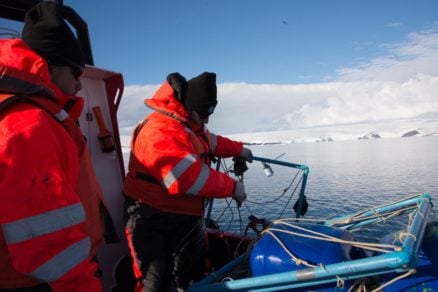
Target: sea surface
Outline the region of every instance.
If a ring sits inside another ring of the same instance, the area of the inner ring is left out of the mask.
[[[274,159],[281,156],[278,160],[307,165],[310,169],[305,192],[309,205],[305,218],[329,218],[354,212],[421,193],[429,193],[436,203],[438,196],[438,136],[423,136],[421,137],[395,138],[309,143],[301,143],[248,146],[256,156]],[[260,162],[247,163],[249,170],[244,174],[243,179],[248,196],[247,202],[238,210],[234,201],[222,199],[213,200],[212,218],[217,220],[222,229],[244,232],[250,214],[270,220],[295,216],[292,207],[298,197],[301,173],[294,169],[271,165],[274,175],[267,177]],[[367,234],[364,238],[371,239],[402,228],[405,220],[396,218],[394,222],[387,222],[383,228],[371,226],[371,235]],[[222,168],[232,169],[232,160],[221,162]],[[129,155],[125,152],[126,165]]]

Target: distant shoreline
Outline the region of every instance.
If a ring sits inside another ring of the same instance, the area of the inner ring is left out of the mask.
[[[434,136],[438,136],[438,132],[431,133],[427,134],[423,134],[417,131],[408,131],[404,135],[396,137],[380,137],[380,135],[373,134],[369,136],[365,135],[361,137],[357,137],[356,139],[344,139],[340,140],[328,139],[315,140],[305,139],[305,141],[301,140],[296,141],[292,140],[263,141],[261,140],[258,141],[254,140],[248,140],[243,137],[243,135],[240,138],[239,135],[227,136],[228,137],[240,141],[242,141],[245,145],[250,146],[252,145],[257,146],[282,145],[292,144],[297,143],[317,143],[338,142],[343,141],[366,140],[384,139],[399,138],[424,137]],[[122,152],[129,153],[130,149],[129,145],[122,145]]]

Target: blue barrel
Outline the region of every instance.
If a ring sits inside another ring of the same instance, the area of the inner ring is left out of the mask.
[[[365,251],[348,245],[325,241],[293,235],[277,231],[273,231],[287,249],[298,258],[305,260],[310,264],[317,265],[321,263],[325,265],[366,257]],[[306,268],[304,265],[297,266],[281,245],[269,234],[264,234],[260,240],[255,245],[250,256],[250,266],[253,276],[258,276],[296,270]],[[298,226],[314,231],[335,237],[344,240],[353,241],[354,237],[351,233],[342,229],[335,228],[317,224],[301,224]],[[274,228],[291,231],[301,234],[310,234],[309,232],[303,231],[291,226],[281,224],[277,224],[272,227]]]

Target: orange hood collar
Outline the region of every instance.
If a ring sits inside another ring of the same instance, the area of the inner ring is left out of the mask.
[[[187,123],[189,114],[188,113],[180,102],[175,97],[173,89],[170,84],[166,81],[155,93],[152,98],[147,99],[146,98],[144,102],[146,106],[156,111],[170,116],[174,118],[183,122]]]
[[[52,82],[49,72],[48,65],[44,59],[36,53],[24,42],[20,39],[5,39],[0,41],[0,92],[16,94],[33,95],[40,95],[45,96],[55,101],[59,106],[64,107],[68,102],[73,104],[68,111],[71,117],[76,120],[80,115],[83,109],[84,103],[82,97],[71,96],[64,93]]]

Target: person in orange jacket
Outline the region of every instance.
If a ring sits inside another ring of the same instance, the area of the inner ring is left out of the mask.
[[[21,39],[0,39],[0,230],[0,290],[15,291],[101,291],[100,279],[95,276],[99,267],[93,259],[99,246],[104,240],[104,222],[102,214],[105,210],[99,185],[95,176],[84,137],[78,126],[77,120],[83,108],[83,99],[75,96],[81,88],[80,76],[84,70],[84,58],[78,41],[62,17],[63,9],[53,2],[41,2],[27,12]]]
[[[225,174],[217,171],[209,166],[216,157],[235,157],[240,156],[251,162],[253,153],[241,143],[209,132],[205,126],[217,104],[217,94],[216,77],[214,73],[205,72],[188,81],[178,73],[169,74],[166,81],[157,91],[151,99],[146,99],[145,104],[154,111],[137,126],[132,136],[129,169],[124,186],[127,218],[126,233],[134,263],[134,272],[138,282],[137,289],[147,291],[165,291],[171,282],[177,288],[187,288],[189,282],[200,278],[203,272],[205,251],[204,226],[203,216],[205,198],[234,198],[239,206],[246,198],[244,185]]]

